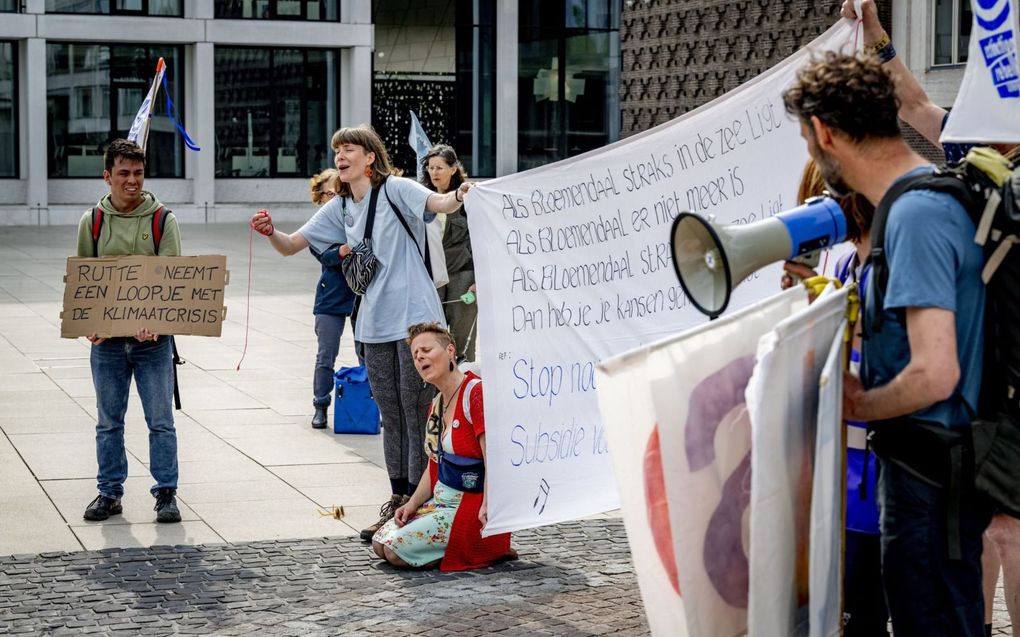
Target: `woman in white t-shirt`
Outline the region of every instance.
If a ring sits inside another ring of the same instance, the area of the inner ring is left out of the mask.
[[[424,265],[423,252],[426,240],[425,224],[433,219],[429,213],[449,214],[458,210],[472,185],[469,181],[450,193],[438,194],[412,180],[395,176],[382,140],[372,128],[364,125],[337,130],[331,142],[340,179],[341,204],[324,207],[293,235],[276,230],[267,211],[260,210],[250,220],[254,229],[267,237],[280,254],[291,255],[309,246],[320,249],[340,240],[347,244],[340,254],[346,257],[350,246],[357,246],[364,239],[373,189],[378,189],[372,235],[372,250],[380,263],[363,297],[355,330],[355,340],[362,344],[373,395],[380,411],[384,432],[384,453],[393,496],[381,507],[380,520],[360,533],[367,542],[418,487],[414,480],[423,474],[427,459],[424,453],[424,417],[435,391],[421,381],[405,339],[409,325],[427,322],[446,323],[434,284]]]

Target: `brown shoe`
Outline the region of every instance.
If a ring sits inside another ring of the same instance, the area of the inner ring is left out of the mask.
[[[374,535],[385,523],[392,519],[396,510],[411,499],[406,495],[393,494],[390,499],[382,505],[379,512],[380,518],[376,523],[366,528],[360,532],[360,536],[363,541],[371,542]]]

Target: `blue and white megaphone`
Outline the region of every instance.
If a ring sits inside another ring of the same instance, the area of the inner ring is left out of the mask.
[[[682,287],[692,302],[702,313],[715,318],[727,308],[733,288],[757,270],[777,261],[789,260],[828,248],[844,240],[846,236],[846,219],[837,201],[827,195],[808,200],[801,206],[755,223],[715,226],[711,221],[689,212],[681,213],[673,222],[671,243],[673,264]]]

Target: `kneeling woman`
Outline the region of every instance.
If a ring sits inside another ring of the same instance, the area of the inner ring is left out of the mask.
[[[485,434],[481,378],[470,372],[464,373],[455,365],[456,345],[449,331],[433,322],[410,326],[408,340],[416,369],[424,380],[439,390],[429,415],[426,433],[426,446],[429,462],[414,494],[373,537],[373,548],[378,556],[399,567],[430,567],[438,564],[443,572],[485,567],[499,560],[517,557],[510,547],[510,533],[483,538],[480,533],[487,519],[485,491]]]

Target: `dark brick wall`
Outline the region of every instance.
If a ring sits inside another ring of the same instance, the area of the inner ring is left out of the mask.
[[[637,0],[623,3],[621,19],[621,136],[625,137],[665,122],[699,106],[747,81],[793,53],[823,32],[838,19],[841,2],[837,0]],[[884,8],[883,23],[889,25],[890,2],[879,5]]]

